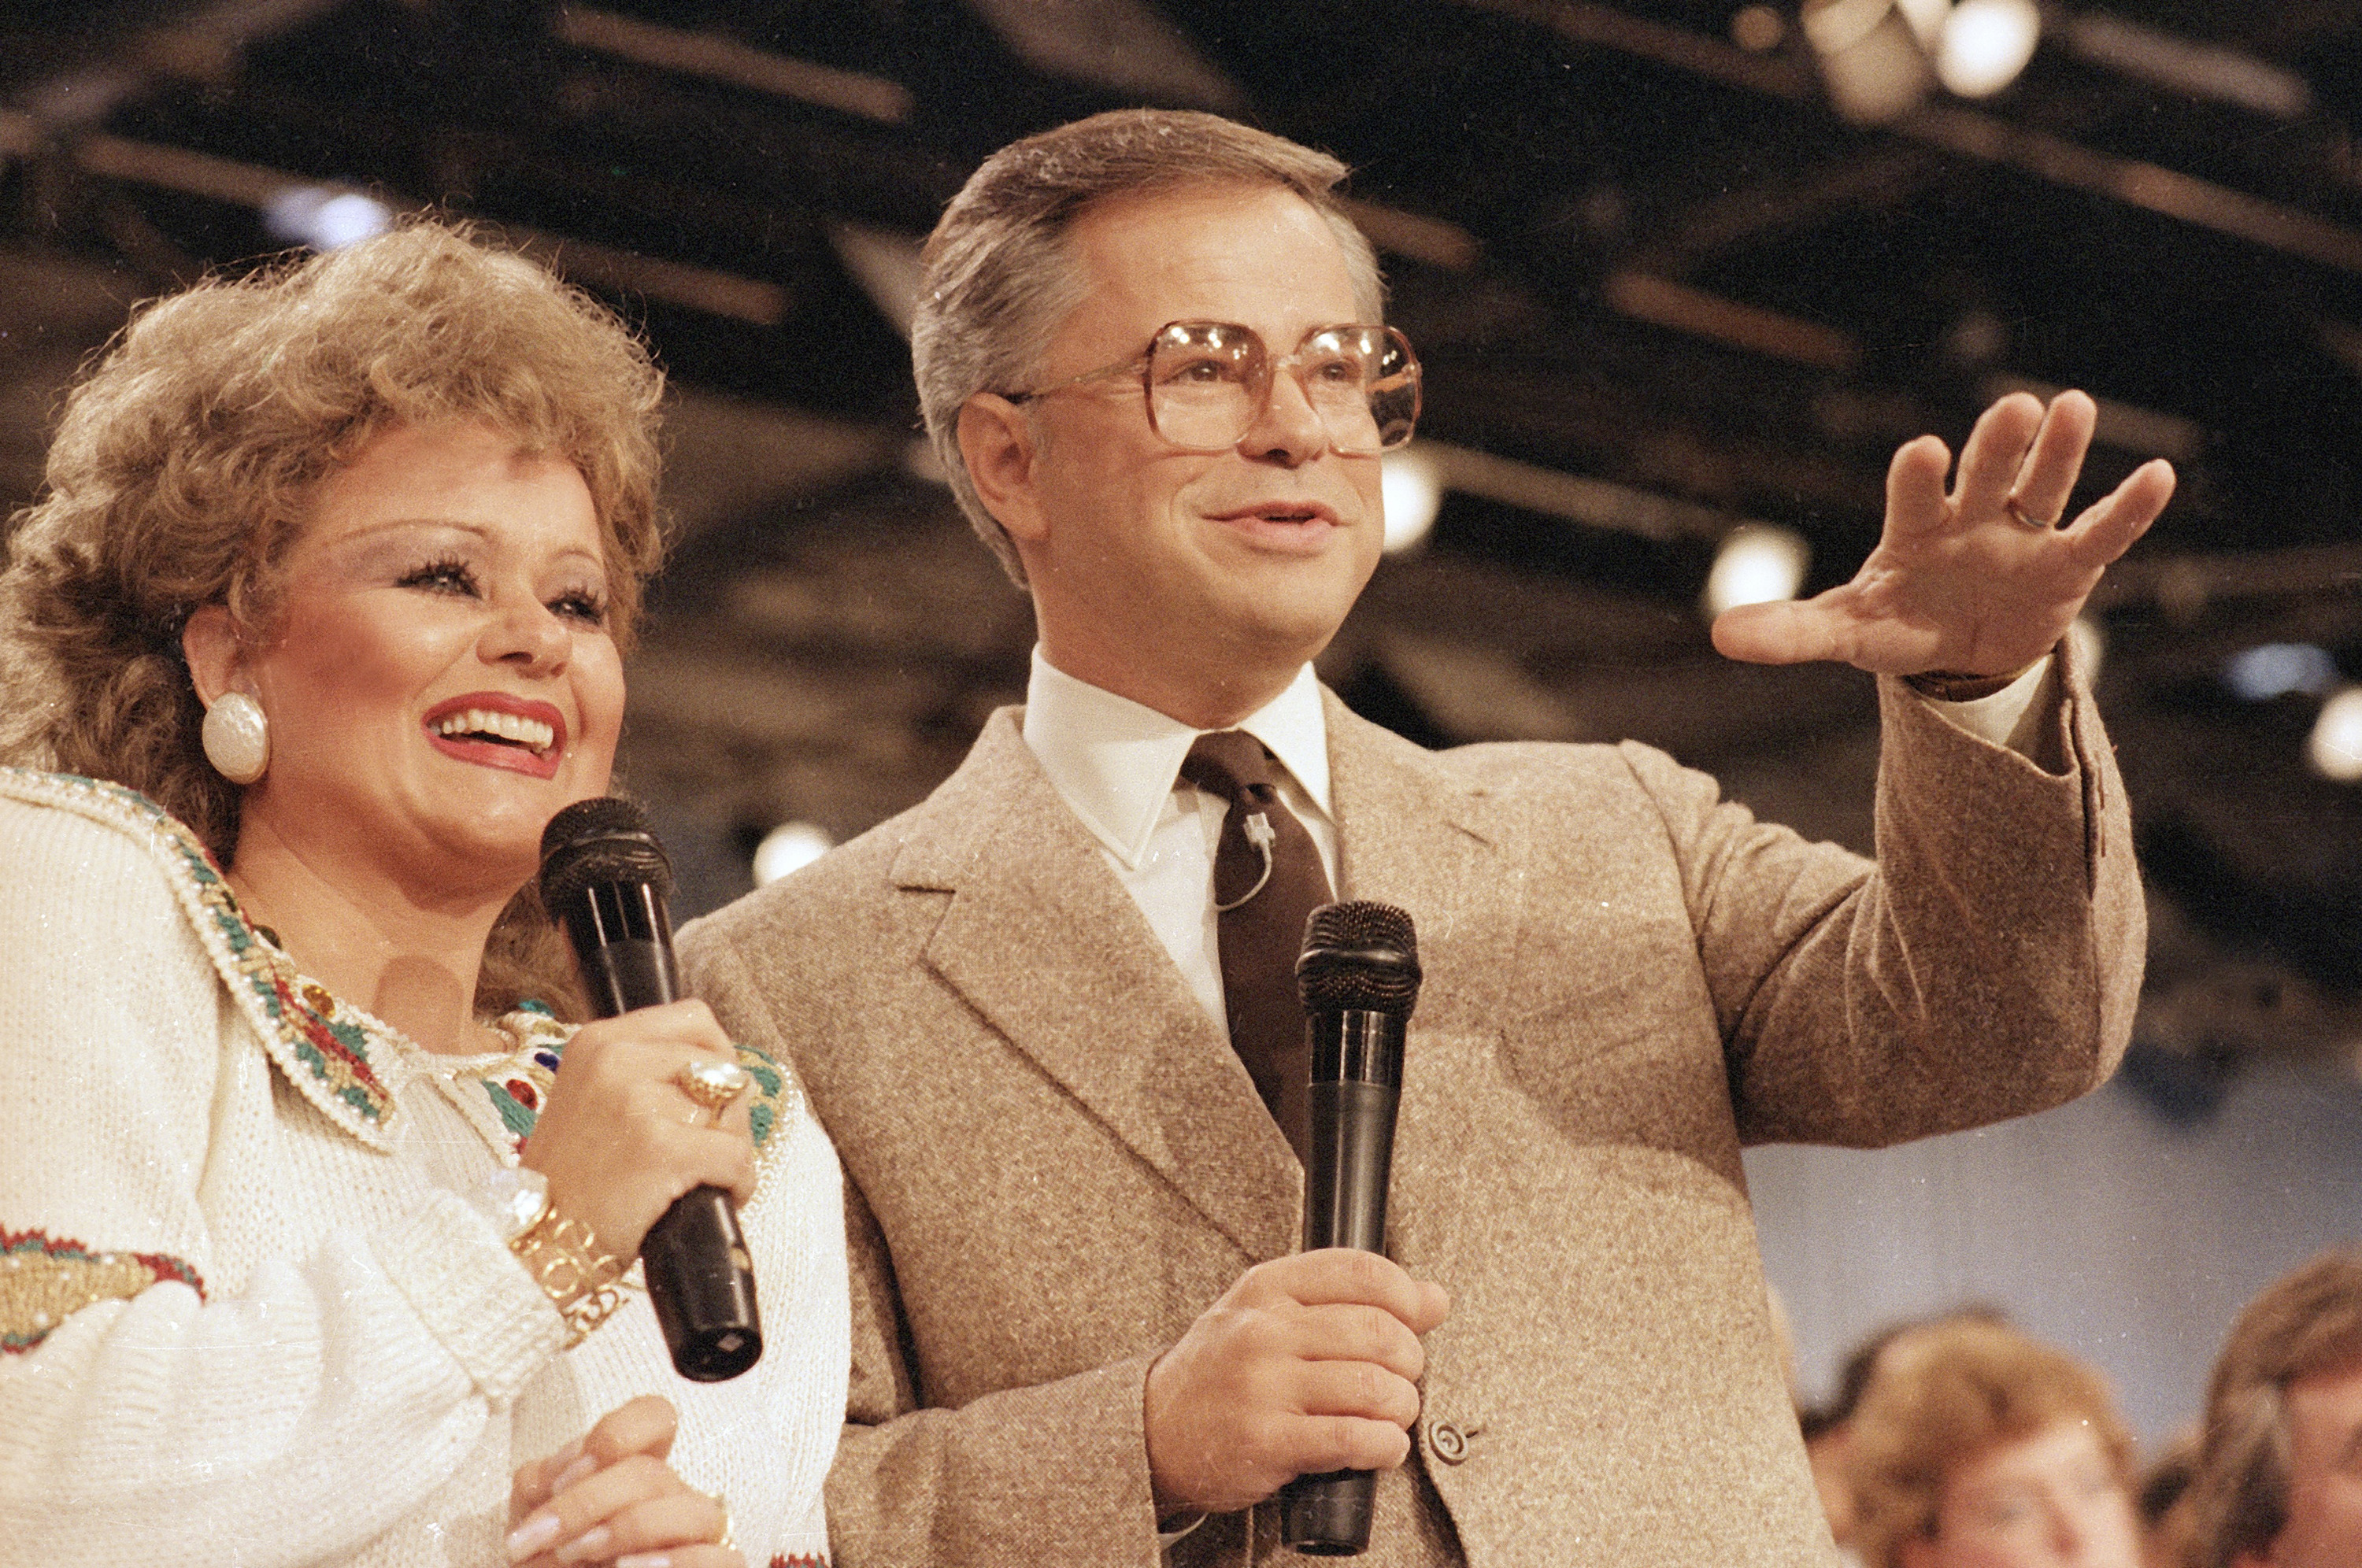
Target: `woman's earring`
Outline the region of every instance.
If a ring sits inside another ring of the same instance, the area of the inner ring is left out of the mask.
[[[247,786],[260,778],[269,767],[270,741],[267,716],[256,700],[241,692],[231,691],[226,693],[208,708],[201,730],[202,746],[209,762],[226,780]]]

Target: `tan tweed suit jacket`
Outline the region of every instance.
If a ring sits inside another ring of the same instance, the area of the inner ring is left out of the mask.
[[[1832,1557],[1779,1372],[1738,1153],[1748,1141],[1893,1142],[2049,1107],[2100,1082],[2127,1038],[2145,937],[2128,824],[2098,716],[2070,677],[2063,778],[1961,734],[1890,682],[1878,814],[1882,867],[1756,822],[1702,777],[1642,746],[1489,745],[1428,754],[1329,701],[1343,896],[1394,901],[1415,916],[1427,977],[1411,1032],[1392,1191],[1391,1253],[1451,1292],[1452,1316],[1433,1336],[1411,1463],[1382,1483],[1372,1564],[1827,1564]],[[851,1408],[827,1502],[841,1566],[1156,1563],[1140,1406],[1146,1366],[1250,1264],[1295,1249],[1302,1175],[1245,1073],[1002,711],[958,772],[920,807],[684,933],[688,974],[736,1038],[793,1056],[845,1165],[854,1283]],[[1298,1562],[1275,1543],[1269,1507],[1212,1519],[1171,1551],[1177,1564]]]

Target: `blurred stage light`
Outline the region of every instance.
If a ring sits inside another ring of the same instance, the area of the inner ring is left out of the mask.
[[[1899,8],[1894,0],[1805,0],[1799,22],[1817,56],[1831,105],[1843,116],[1857,123],[1876,124],[1895,120],[1918,105],[1933,81],[1928,59],[1910,14]]]
[[[773,882],[822,857],[833,845],[833,836],[818,825],[802,822],[789,822],[773,828],[761,841],[753,856],[753,878],[758,887]]]
[[[1388,554],[1400,554],[1414,548],[1426,537],[1440,509],[1444,487],[1440,466],[1415,445],[1385,455],[1382,460],[1382,491],[1385,522],[1382,548]]]
[[[324,252],[337,249],[385,231],[392,220],[392,210],[372,198],[358,193],[315,186],[298,186],[281,193],[263,210],[267,229],[277,238]]]
[[[1945,22],[1936,57],[1937,76],[1946,90],[1964,97],[1985,97],[2000,92],[2016,79],[2033,56],[2040,32],[2040,14],[2033,0],[1961,0]]]
[[[1938,44],[1946,23],[1953,8],[1953,0],[1894,0],[1895,7],[1902,15],[1923,49],[1932,55]]]
[[[2333,694],[2323,705],[2307,744],[2308,761],[2317,773],[2334,780],[2349,783],[2362,779],[2362,688],[2348,686]]]
[[[1794,599],[1804,581],[1810,558],[1808,544],[1802,536],[1787,528],[1765,525],[1746,525],[1731,530],[1720,546],[1704,591],[1704,607],[1709,619],[1741,605]]]
[[[1786,24],[1780,11],[1770,4],[1753,4],[1743,6],[1732,17],[1730,28],[1733,39],[1739,47],[1751,52],[1767,52],[1778,47],[1786,38]]]
[[[2264,701],[2293,691],[2319,695],[2334,689],[2339,679],[2336,664],[2326,649],[2312,644],[2272,643],[2248,648],[2226,659],[2221,672],[2224,682],[2235,695],[2248,701]]]

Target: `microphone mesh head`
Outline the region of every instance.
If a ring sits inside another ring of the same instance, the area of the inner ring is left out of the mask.
[[[1378,1011],[1406,1016],[1413,1010],[1421,978],[1412,919],[1406,911],[1379,901],[1357,900],[1323,905],[1312,912],[1297,969],[1300,994],[1306,1012],[1342,1010]]]
[[[649,883],[668,899],[674,886],[669,864],[646,812],[635,802],[613,797],[596,797],[571,803],[552,817],[542,836],[542,865],[539,880],[543,901],[554,919],[563,919],[563,908],[591,885],[607,882]]]

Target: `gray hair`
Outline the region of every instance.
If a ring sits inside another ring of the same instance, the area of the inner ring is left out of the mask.
[[[1119,196],[1189,185],[1278,186],[1299,195],[1328,222],[1344,254],[1359,312],[1370,322],[1381,320],[1383,289],[1374,251],[1333,193],[1348,171],[1333,157],[1209,114],[1179,111],[1121,110],[1101,114],[1017,141],[988,157],[949,204],[927,243],[911,338],[916,379],[926,429],[963,512],[1021,588],[1026,580],[1012,541],[982,503],[957,445],[961,407],[977,392],[1021,391],[1032,380],[1050,340],[1083,301],[1084,289],[1063,240],[1072,224],[1096,204]]]

